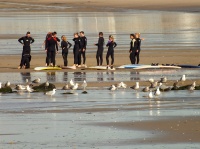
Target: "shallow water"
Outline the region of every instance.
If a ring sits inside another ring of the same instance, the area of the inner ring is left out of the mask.
[[[198,38],[200,35],[200,13],[173,12],[151,11],[144,11],[136,10],[134,11],[125,12],[85,13],[66,13],[56,12],[52,13],[46,12],[47,13],[27,12],[14,12],[16,13],[8,12],[0,12],[0,19],[1,23],[0,34],[2,38],[0,41],[1,47],[0,54],[21,54],[22,48],[17,39],[26,33],[26,31],[31,31],[32,35],[35,39],[35,42],[32,46],[32,53],[40,53],[44,50],[41,47],[47,32],[52,31],[57,31],[59,38],[62,34],[67,35],[69,41],[73,43],[71,39],[74,32],[84,30],[88,40],[88,52],[92,52],[96,51],[96,47],[94,45],[98,39],[98,32],[103,30],[105,39],[106,42],[109,34],[113,34],[115,37],[118,44],[117,50],[128,50],[130,41],[129,34],[135,32],[140,32],[145,41],[142,41],[142,50],[159,49],[159,50],[166,49],[197,49],[200,45]],[[8,39],[7,35],[12,35]]]
[[[182,116],[200,116],[200,105],[199,100],[200,92],[196,91],[190,93],[187,91],[183,91],[163,93],[162,94],[159,99],[149,101],[146,97],[147,93],[138,92],[134,92],[131,90],[120,90],[113,92],[106,90],[88,90],[88,94],[82,94],[79,89],[75,94],[63,94],[63,91],[59,90],[52,98],[44,95],[42,93],[4,94],[0,96],[0,132],[1,139],[0,143],[2,148],[83,148],[117,148],[122,149],[143,148],[163,148],[172,147],[172,144],[143,144],[133,143],[134,140],[144,140],[154,136],[150,132],[134,130],[129,130],[112,127],[99,127],[96,123],[107,122],[130,122],[143,121],[162,118],[165,117]],[[199,143],[179,143],[173,144],[173,148],[197,148]]]
[[[151,69],[153,70],[139,71],[127,71],[121,72],[115,71],[117,72],[108,71],[104,72],[100,71],[94,72],[34,72],[18,73],[20,72],[12,73],[0,73],[1,82],[4,83],[8,81],[9,81],[14,84],[18,84],[23,83],[27,80],[31,81],[37,78],[41,78],[41,82],[45,82],[47,80],[52,83],[64,83],[62,84],[69,82],[71,79],[77,82],[82,83],[84,79],[88,82],[97,82],[101,83],[102,82],[118,82],[118,83],[122,81],[146,81],[152,78],[158,81],[161,77],[166,76],[168,80],[179,80],[182,75],[185,74],[187,79],[189,80],[193,79],[194,80],[198,80],[200,76],[198,68],[191,71],[191,69],[166,70],[158,69],[159,70]]]

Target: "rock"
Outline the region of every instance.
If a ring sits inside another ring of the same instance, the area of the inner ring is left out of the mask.
[[[43,83],[38,86],[31,87],[37,92],[44,92],[54,90],[52,89],[56,88],[54,84],[50,83],[49,82],[49,86],[46,86],[46,83],[47,82]]]
[[[5,87],[3,87],[0,89],[0,93],[13,93],[12,88],[9,86]]]

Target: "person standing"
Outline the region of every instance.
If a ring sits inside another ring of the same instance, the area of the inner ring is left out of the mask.
[[[131,63],[131,64],[135,64],[135,54],[136,52],[134,48],[135,39],[135,35],[134,34],[130,34],[130,40],[131,38],[130,47],[130,51],[129,49],[130,57],[129,55]]]
[[[30,68],[31,54],[31,45],[34,41],[34,40],[31,36],[30,32],[28,31],[26,34],[26,36],[19,38],[18,41],[23,45],[23,49],[22,54],[21,61],[19,66],[18,69],[25,68]]]
[[[83,58],[83,65],[82,66],[85,67],[86,67],[86,63],[85,65],[86,59],[86,53],[87,39],[84,34],[84,31],[81,31],[80,33],[81,45],[81,49],[79,57],[79,67],[81,67],[81,57]]]
[[[51,62],[53,63],[53,67],[55,67],[55,57],[57,52],[58,54],[58,45],[57,41],[54,37],[54,33],[52,33],[52,36],[47,39],[46,44],[46,50],[48,57],[47,55],[48,59],[47,64],[48,67]]]
[[[79,55],[81,50],[81,40],[78,34],[79,33],[74,33],[74,40],[73,38],[74,44],[73,52],[74,56],[74,66],[78,66],[79,59]]]
[[[136,64],[139,64],[140,58],[139,58],[141,47],[141,40],[143,39],[140,39],[140,34],[139,33],[135,33],[135,38],[137,39],[135,39],[137,43],[135,44],[137,45],[135,57],[136,59]]]
[[[94,45],[98,46],[97,47],[96,58],[97,62],[97,66],[101,66],[103,63],[103,58],[104,44],[103,32],[99,32],[99,36],[98,43]]]
[[[113,69],[114,59],[114,49],[117,45],[115,41],[114,43],[114,38],[111,34],[109,37],[109,40],[106,46],[108,47],[107,55],[106,55],[107,69],[109,68],[109,57],[111,57],[111,64],[110,68]]]
[[[68,48],[69,50],[72,45],[69,41],[68,43],[66,36],[63,35],[61,38],[62,40],[61,45],[62,51],[62,55],[64,63],[64,66],[67,66],[68,64],[68,58],[67,60],[68,54]]]

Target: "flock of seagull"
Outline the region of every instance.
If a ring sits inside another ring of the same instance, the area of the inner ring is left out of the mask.
[[[147,86],[142,89],[143,92],[149,92],[148,97],[149,98],[154,98],[154,96],[158,96],[161,94],[161,90],[164,91],[172,90],[171,89],[171,87],[168,87],[164,84],[167,82],[167,78],[165,77],[164,77],[159,80],[161,81],[156,81],[152,78],[151,77],[148,81],[150,84],[150,86]],[[33,79],[32,84],[29,84],[29,80],[27,78],[26,81],[26,85],[19,84],[14,88],[18,91],[26,91],[29,93],[34,92],[33,85],[33,84],[37,84],[40,83],[41,79],[39,78],[38,78],[34,80]],[[73,91],[70,93],[72,93],[79,88],[79,84],[74,82],[71,78],[69,85],[67,82],[62,88],[62,90],[69,90]],[[110,91],[114,91],[121,88],[125,90],[128,86],[124,82],[120,82],[120,83],[112,85],[108,88]],[[173,84],[173,88],[178,88],[178,82],[186,81],[186,77],[185,75],[181,75],[183,76]],[[83,90],[82,94],[83,93],[87,93],[86,89],[87,85],[87,84],[86,80],[84,80],[81,86]],[[140,89],[139,81],[138,83],[137,81],[135,85],[130,87],[131,89],[136,90],[136,91]],[[56,89],[54,88],[53,90],[45,92],[46,95],[52,96],[56,93]],[[188,90],[192,91],[193,89],[194,91],[196,84],[195,80],[188,88]],[[12,84],[10,82],[6,82],[4,87],[8,87]],[[45,87],[48,88],[49,84],[49,83],[47,80],[45,83]],[[2,84],[0,81],[0,89],[2,88]]]

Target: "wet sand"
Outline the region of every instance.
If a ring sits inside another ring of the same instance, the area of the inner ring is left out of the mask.
[[[130,0],[126,0],[126,4],[124,1],[116,0],[112,1],[100,0],[102,1],[94,0],[78,0],[74,1],[70,0],[57,0],[56,2],[53,0],[46,1],[46,0],[31,1],[25,0],[8,0],[8,1],[0,3],[0,10],[5,11],[10,11],[8,10],[17,11],[41,11],[39,12],[46,11],[51,11],[72,12],[76,12],[77,10],[80,12],[100,12],[107,11],[111,12],[118,11],[125,11],[134,9],[145,10],[161,10],[184,11],[188,11],[199,12],[200,10],[200,4],[198,0],[185,1],[179,0],[172,0],[164,1],[156,0],[152,1],[146,0],[134,1]]]
[[[200,56],[199,50],[181,50],[183,51],[177,50],[161,50],[163,51],[157,50],[152,50],[146,51],[148,50],[142,50],[140,54],[140,64],[149,64],[153,63],[166,64],[177,64],[175,65],[182,64],[187,64],[196,65],[200,64],[199,58]],[[1,55],[0,58],[0,72],[33,72],[35,67],[44,66],[45,66],[45,61],[46,55],[44,51],[44,54],[32,54],[31,67],[30,69],[16,69],[19,65],[21,57],[20,55]],[[130,64],[129,55],[128,50],[127,52],[116,50],[115,53],[115,60],[114,65],[115,67],[126,64]],[[96,53],[87,53],[86,58],[87,56],[87,58],[86,62],[87,66],[96,66]],[[63,60],[60,52],[56,57],[56,61],[57,65],[63,65]],[[68,56],[68,60],[69,66],[73,66],[73,55],[71,51]],[[77,68],[76,70],[64,69],[58,71],[79,71],[83,68]],[[104,56],[104,61],[103,65],[106,65],[106,61],[105,58],[106,54],[106,50],[105,49]],[[123,70],[115,70],[118,71],[125,71]]]

